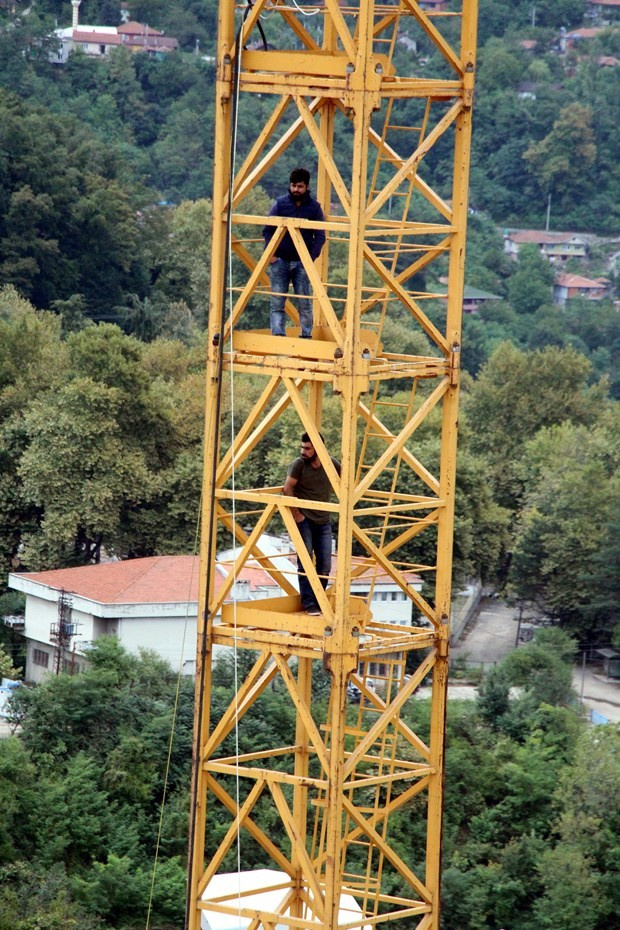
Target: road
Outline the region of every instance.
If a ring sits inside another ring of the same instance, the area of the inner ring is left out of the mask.
[[[514,649],[517,632],[517,623],[514,610],[498,599],[486,599],[481,602],[481,609],[476,619],[468,626],[458,642],[450,650],[451,660],[461,657],[467,657],[468,663],[490,665],[495,664],[503,659]]]
[[[457,644],[450,648],[451,663],[460,656],[466,658],[468,664],[488,667],[504,659],[515,647],[517,631],[516,611],[500,601],[489,599],[483,601],[479,615],[467,629]],[[616,723],[620,721],[620,681],[609,680],[592,668],[577,666],[573,671],[573,686],[588,717],[593,712],[608,721]],[[449,694],[454,698],[475,697],[475,688],[463,685],[456,680],[449,687]]]

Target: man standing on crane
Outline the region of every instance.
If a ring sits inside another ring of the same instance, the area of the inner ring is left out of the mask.
[[[313,315],[311,302],[309,298],[310,286],[308,276],[288,230],[278,245],[269,269],[271,290],[270,307],[271,335],[286,336],[284,306],[290,283],[292,283],[295,294],[299,296],[298,307],[302,338],[312,338]],[[292,217],[316,221],[324,221],[323,211],[317,200],[311,196],[309,187],[310,175],[306,168],[297,168],[292,171],[290,177],[289,192],[275,201],[268,216]],[[307,228],[299,230],[313,261],[319,256],[325,241],[324,230]],[[266,247],[274,234],[276,226],[266,225],[262,231]]]
[[[301,439],[301,456],[293,461],[289,467],[283,490],[284,495],[305,499],[311,501],[328,502],[332,493],[332,486],[307,432],[303,432]],[[292,507],[291,512],[296,522],[303,541],[311,557],[314,553],[317,573],[324,590],[327,585],[331,569],[332,537],[332,528],[329,511]],[[321,612],[315,595],[298,556],[299,585],[302,606],[309,615],[319,615]],[[341,469],[340,462],[331,456],[331,460],[339,476]]]

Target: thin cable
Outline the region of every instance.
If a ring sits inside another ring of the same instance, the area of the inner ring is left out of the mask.
[[[233,633],[235,716],[235,759],[239,759],[239,713],[238,696],[239,690],[238,667],[237,602],[237,580],[236,537],[233,530],[233,563],[232,567],[233,577]],[[236,146],[238,126],[238,107],[240,87],[240,53],[235,56],[233,76],[233,96],[231,127],[230,179],[228,197],[228,203],[232,205],[233,199],[236,162]],[[236,508],[235,433],[235,417],[234,370],[231,364],[230,375],[230,410],[232,521],[234,528],[237,519]],[[232,271],[232,261],[228,262],[228,294],[230,346],[232,356],[234,293]],[[237,873],[239,920],[241,915],[241,833],[240,824],[237,817]],[[251,2],[246,9],[237,37],[236,49],[243,49],[243,31],[246,17],[250,8]],[[236,780],[236,803],[238,812],[240,805],[240,778],[237,761]],[[232,222],[227,225],[228,245],[228,255],[232,255]],[[263,33],[263,39],[266,46],[266,40]]]
[[[313,16],[321,12],[322,12],[322,8],[316,8],[312,10],[307,11],[300,7],[296,0],[291,0],[292,4],[292,8],[286,4],[279,4],[275,5],[273,12],[283,9],[296,9],[300,13],[305,16]]]
[[[181,644],[181,648],[172,717],[164,781],[153,866],[146,920],[145,930],[149,930],[154,894],[157,868],[163,828],[163,823],[171,763],[173,744],[178,713],[178,709],[187,631],[189,620],[189,610],[195,558],[197,553],[199,536],[201,507],[199,503],[196,521],[196,525],[192,559],[192,566],[188,588],[188,596],[186,604],[186,613]]]

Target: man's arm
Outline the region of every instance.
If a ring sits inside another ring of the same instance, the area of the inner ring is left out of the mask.
[[[266,247],[269,242],[275,233],[275,226],[269,225],[265,225],[263,228],[263,236]],[[268,216],[275,216],[279,215],[278,210],[278,204],[277,199],[273,204],[269,212]]]
[[[314,236],[311,251],[310,249],[311,259],[316,260],[320,254],[326,239],[325,233],[323,229],[313,230]],[[312,218],[323,222],[325,218],[321,206],[317,203],[316,216]]]
[[[284,495],[295,497],[295,490],[298,480],[289,475],[288,474],[284,484],[283,491]],[[304,520],[304,516],[297,507],[291,507],[291,512],[296,522],[299,523]]]

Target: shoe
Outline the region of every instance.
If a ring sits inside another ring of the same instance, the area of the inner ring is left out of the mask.
[[[323,613],[322,612],[318,606],[314,607],[306,608],[305,612],[309,615],[314,616],[319,616]]]
[[[312,334],[301,334],[300,338],[303,339],[312,339]]]

